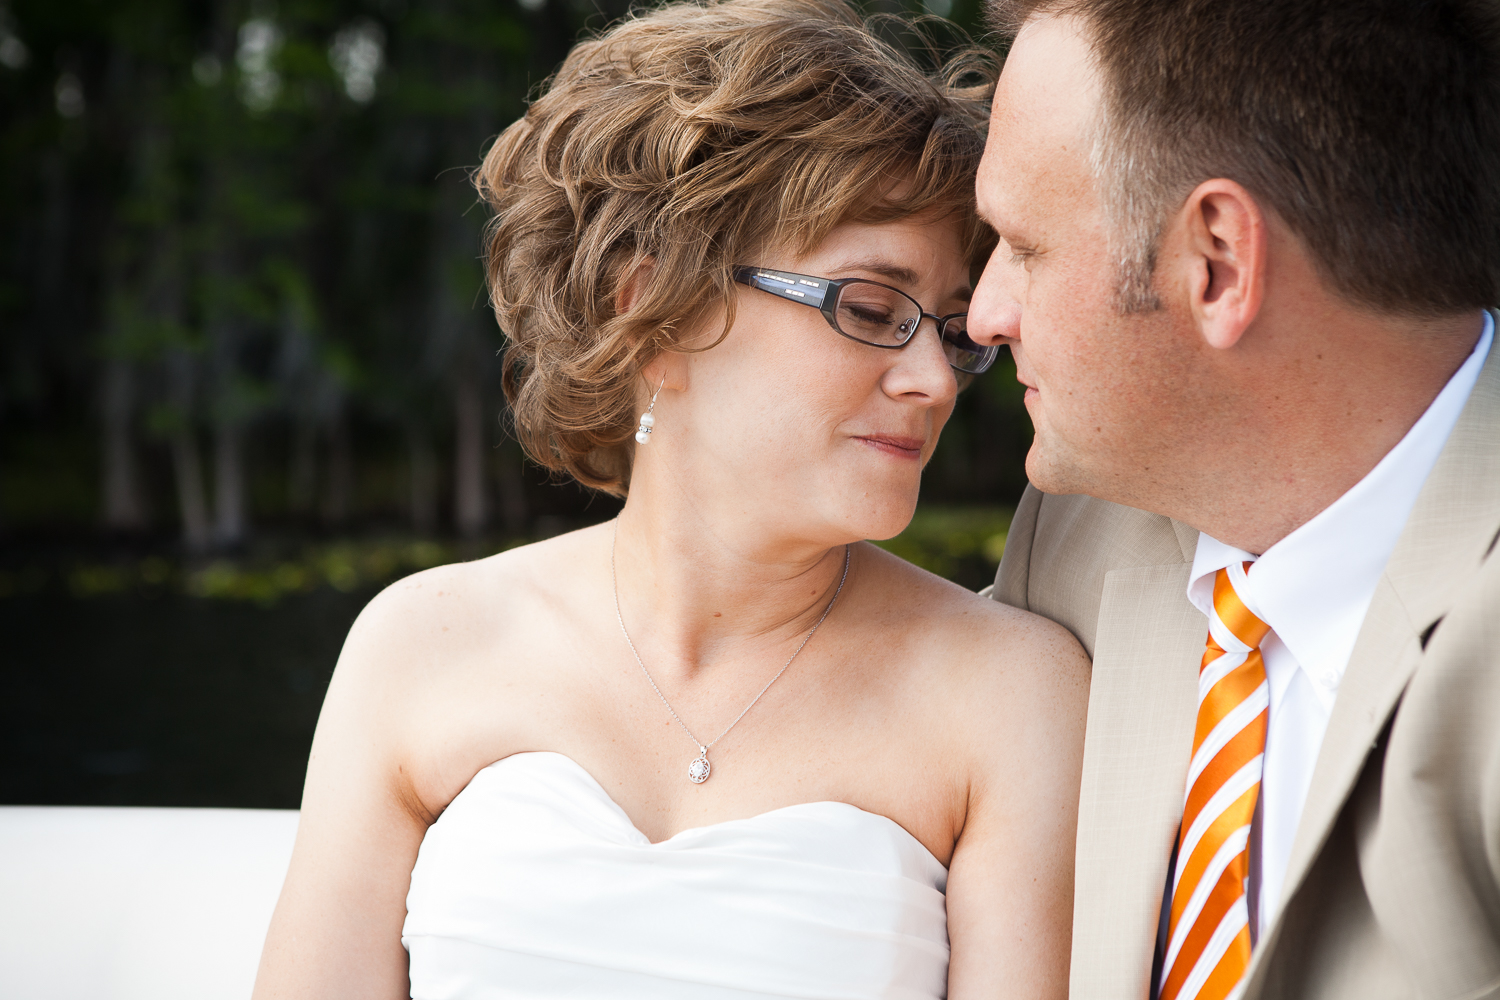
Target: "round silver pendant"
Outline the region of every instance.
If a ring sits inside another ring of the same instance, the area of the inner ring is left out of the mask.
[[[701,756],[690,763],[688,770],[688,778],[694,783],[702,783],[709,779],[711,768],[706,756]]]

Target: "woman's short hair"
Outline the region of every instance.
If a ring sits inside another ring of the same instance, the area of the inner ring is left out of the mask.
[[[725,332],[734,318],[732,267],[773,246],[806,253],[844,222],[881,223],[928,211],[957,217],[972,263],[988,250],[992,239],[974,214],[973,192],[994,68],[979,51],[965,48],[936,73],[925,73],[909,55],[877,37],[843,0],[715,0],[674,4],[635,14],[575,48],[524,116],[501,134],[476,174],[476,187],[495,212],[486,234],[487,280],[496,317],[510,341],[504,359],[504,386],[518,438],[532,460],[595,488],[623,496],[628,486],[641,369],[664,350],[683,349],[680,340],[717,306],[725,308]],[[623,315],[615,308],[621,287],[645,261],[653,263],[638,282],[632,307]]]

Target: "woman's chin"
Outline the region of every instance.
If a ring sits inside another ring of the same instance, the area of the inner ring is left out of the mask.
[[[873,494],[860,498],[866,502],[859,509],[847,512],[847,520],[854,534],[863,539],[879,541],[888,539],[900,534],[910,524],[916,508],[916,493],[891,496],[884,502],[872,504],[868,502],[877,499]]]

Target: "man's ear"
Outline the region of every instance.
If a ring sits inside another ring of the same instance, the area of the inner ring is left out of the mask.
[[[646,256],[636,260],[620,284],[616,296],[616,315],[625,315],[633,308],[643,293],[654,270],[655,262],[654,257]]]
[[[1189,306],[1205,341],[1214,348],[1227,349],[1235,346],[1260,311],[1265,292],[1269,235],[1266,218],[1253,196],[1241,185],[1223,178],[1203,182],[1189,195],[1180,217],[1184,226],[1184,252],[1191,269],[1188,281]]]

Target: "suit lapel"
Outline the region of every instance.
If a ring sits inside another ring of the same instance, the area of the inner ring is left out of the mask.
[[[1442,618],[1482,561],[1500,529],[1500,344],[1494,345],[1464,410],[1415,505],[1375,593],[1335,701],[1290,856],[1280,911],[1285,912],[1326,840],[1368,756],[1421,659],[1425,635]],[[1255,958],[1259,959],[1274,949],[1280,918]]]
[[[1183,554],[1184,560],[1191,564],[1195,558],[1200,532],[1184,523],[1174,519],[1170,522]]]
[[[1071,996],[1076,1000],[1146,994],[1168,861],[1181,813],[1197,708],[1197,670],[1203,651],[1207,625],[1203,616],[1184,596],[1191,563],[1115,569],[1106,576],[1097,629],[1086,740],[1078,836]]]

